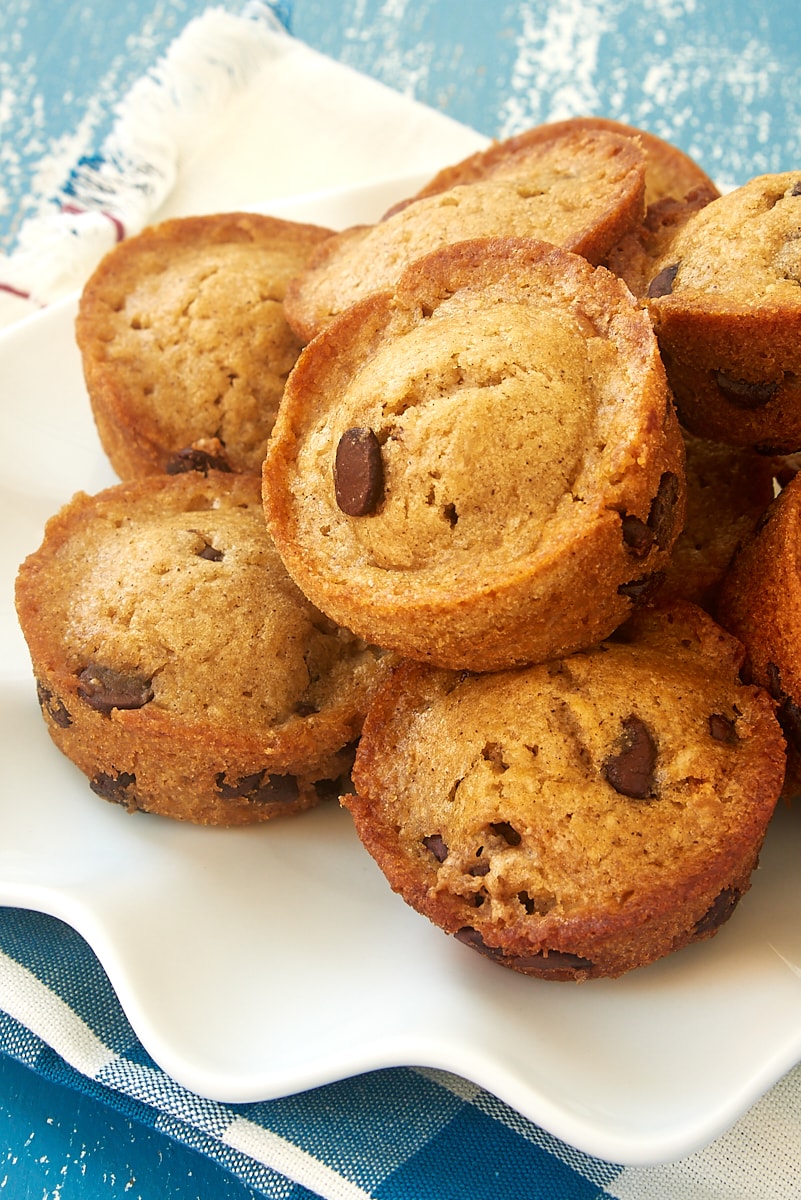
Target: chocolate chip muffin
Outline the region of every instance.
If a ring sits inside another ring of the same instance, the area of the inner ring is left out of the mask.
[[[370,642],[440,666],[486,671],[562,655],[607,636],[658,584],[683,521],[685,486],[682,442],[650,321],[612,274],[552,245],[525,239],[481,239],[444,248],[408,267],[394,292],[369,297],[340,316],[305,349],[288,383],[264,467],[265,515],[279,551],[292,577],[319,608]]]
[[[105,257],[83,289],[75,330],[87,388],[102,445],[120,479],[201,467],[258,474],[287,375],[302,345],[285,320],[283,302],[287,281],[304,265],[314,247],[331,234],[329,229],[254,214],[231,213],[168,220],[124,241]]]
[[[801,475],[796,474],[772,502],[763,519],[737,552],[722,584],[717,609],[719,621],[746,645],[747,653],[747,670],[750,677],[770,691],[778,705],[778,713],[787,737],[790,754],[788,788],[797,795],[801,788],[801,595]]]
[[[457,184],[472,182],[482,178],[498,163],[523,157],[533,145],[588,131],[599,131],[630,139],[640,146],[645,156],[645,205],[650,206],[666,199],[680,200],[696,190],[705,190],[716,196],[720,193],[713,181],[694,159],[676,146],[647,130],[608,118],[596,116],[577,116],[560,121],[544,123],[468,157],[457,164],[446,167],[415,194],[417,198],[445,191]]]
[[[671,143],[646,130],[603,117],[576,117],[531,131],[528,137],[578,128],[601,129],[633,138],[645,153],[645,214],[642,220],[622,237],[604,258],[604,265],[624,279],[635,295],[643,297],[656,270],[654,266],[680,228],[692,214],[720,195],[716,184],[693,158]]]
[[[699,185],[680,199],[668,196],[649,204],[642,222],[623,237],[604,259],[604,264],[624,281],[638,299],[646,300],[653,280],[679,232],[695,214],[719,195],[715,186]]]
[[[396,206],[376,225],[352,227],[335,235],[317,249],[304,270],[289,284],[284,305],[288,320],[300,337],[307,342],[346,307],[371,293],[393,287],[404,267],[415,259],[451,242],[489,236],[521,236],[542,239],[581,254],[596,264],[626,232],[640,221],[644,207],[645,168],[643,152],[633,140],[605,130],[572,129],[546,137],[528,138],[524,135],[498,144],[441,174],[431,189]]]
[[[683,430],[686,455],[687,505],[684,526],[674,546],[659,595],[661,599],[680,598],[692,601],[714,614],[719,589],[736,549],[753,531],[774,498],[774,474],[779,462],[748,447],[733,446],[696,437]]]
[[[683,425],[699,436],[780,454],[792,453],[801,448],[801,289],[801,172],[762,175],[704,206],[682,227],[657,264],[648,289],[648,304]]]
[[[747,889],[784,777],[784,744],[769,696],[737,677],[743,649],[700,609],[683,604],[641,611],[610,641],[556,662],[487,675],[445,671],[406,661],[384,682],[368,715],[354,765],[355,794],[342,796],[360,838],[396,892],[419,913],[495,963],[544,980],[579,980],[619,976],[717,932]]]
[[[44,720],[55,744],[88,778],[95,794],[126,807],[202,824],[240,825],[300,811],[335,792],[351,764],[354,745],[382,657],[316,611],[288,578],[263,526],[259,477],[211,471],[130,481],[90,497],[80,493],[47,524],[42,544],[20,567],[16,591],[19,620],[30,651]]]

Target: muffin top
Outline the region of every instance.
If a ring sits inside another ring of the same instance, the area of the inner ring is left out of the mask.
[[[480,177],[498,160],[521,158],[537,143],[549,141],[582,131],[601,131],[632,139],[645,154],[645,203],[647,207],[668,198],[681,200],[691,191],[700,188],[712,195],[719,194],[715,184],[695,160],[671,143],[647,130],[608,118],[596,116],[577,116],[558,121],[543,123],[472,155],[457,164],[444,168],[418,192],[417,196],[429,195]]]
[[[682,450],[651,325],[623,285],[607,272],[546,243],[522,239],[480,239],[444,248],[407,268],[395,292],[370,297],[344,314],[306,349],[291,377],[264,467],[265,508],[273,536],[291,574],[322,609],[365,636],[358,619],[369,611],[380,627],[368,639],[397,648],[389,628],[441,615],[449,609],[488,627],[508,603],[520,605],[519,589],[533,572],[555,570],[576,554],[585,567],[587,588],[615,589],[646,568],[624,546],[633,523],[660,527],[647,530],[643,551],[668,550],[681,509]]]
[[[675,307],[738,314],[785,308],[800,311],[799,282],[801,278],[801,175],[798,171],[754,177],[746,184],[710,202],[694,214],[673,238],[659,263],[649,293],[656,318]]]
[[[288,320],[300,337],[308,340],[344,309],[369,294],[394,285],[405,265],[441,246],[462,240],[492,236],[520,236],[547,240],[597,262],[643,214],[645,157],[636,142],[607,131],[578,129],[540,140],[502,142],[477,160],[475,167],[462,178],[455,167],[452,185],[398,204],[376,225],[352,227],[332,237],[313,254],[307,267],[289,284],[285,304]]]
[[[164,717],[175,721],[175,730],[200,725],[212,730],[236,730],[238,735],[285,738],[289,727],[335,719],[365,705],[367,678],[374,665],[373,651],[318,613],[288,577],[264,527],[259,477],[214,472],[154,477],[115,486],[93,497],[80,493],[47,523],[43,545],[21,567],[16,590],[20,620],[34,660],[51,668],[62,681],[68,707],[76,696],[97,711],[141,709],[150,721]]]
[[[639,612],[614,638],[567,658],[518,670],[481,675],[437,670],[422,664],[403,663],[382,687],[365,725],[353,773],[356,795],[343,797],[364,843],[403,898],[449,932],[463,935],[478,948],[495,947],[518,969],[541,969],[534,956],[556,951],[552,966],[574,975],[614,974],[647,961],[696,935],[722,890],[732,885],[745,886],[783,781],[784,743],[767,693],[739,681],[742,647],[695,606],[678,604]],[[560,954],[577,955],[579,961],[560,961]]]
[[[76,325],[86,384],[105,447],[122,479],[162,471],[174,456],[200,440],[211,439],[231,469],[258,473],[287,376],[302,345],[285,320],[283,302],[287,282],[305,263],[314,246],[331,234],[328,229],[247,213],[230,213],[168,220],[124,241],[107,255],[83,289]]]

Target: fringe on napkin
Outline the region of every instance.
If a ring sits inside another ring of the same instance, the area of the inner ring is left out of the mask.
[[[271,38],[278,32],[287,33],[288,7],[280,1],[248,0],[239,16],[215,7],[189,22],[162,58],[131,89],[117,109],[117,119],[99,154],[80,158],[54,201],[52,212],[31,218],[22,225],[16,248],[10,255],[0,255],[0,326],[6,325],[63,297],[81,286],[105,253],[121,238],[139,232],[171,191],[181,163],[202,136],[211,116],[245,90],[270,54]]]

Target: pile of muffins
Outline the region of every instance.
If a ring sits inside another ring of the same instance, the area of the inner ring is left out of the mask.
[[[375,223],[337,231],[243,212],[167,221],[121,243],[98,267],[82,294],[75,332],[99,438],[121,482],[96,496],[78,495],[55,516],[17,576],[17,606],[50,736],[100,796],[129,808],[203,824],[236,825],[290,815],[337,796],[391,887],[422,915],[492,962],[546,980],[615,977],[717,932],[748,888],[777,801],[796,787],[801,730],[801,571],[797,566],[801,512],[801,172],[759,177],[724,196],[690,157],[652,134],[597,117],[540,126],[447,168]]]

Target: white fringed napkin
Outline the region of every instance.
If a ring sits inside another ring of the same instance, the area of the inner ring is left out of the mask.
[[[267,3],[251,0],[239,16],[215,7],[189,23],[161,61],[136,84],[120,104],[116,123],[100,152],[77,163],[48,214],[25,222],[13,253],[0,257],[0,327],[79,289],[103,255],[120,239],[163,217],[265,206],[268,200],[413,173],[433,172],[487,144],[484,136],[320,54],[288,35]]]

